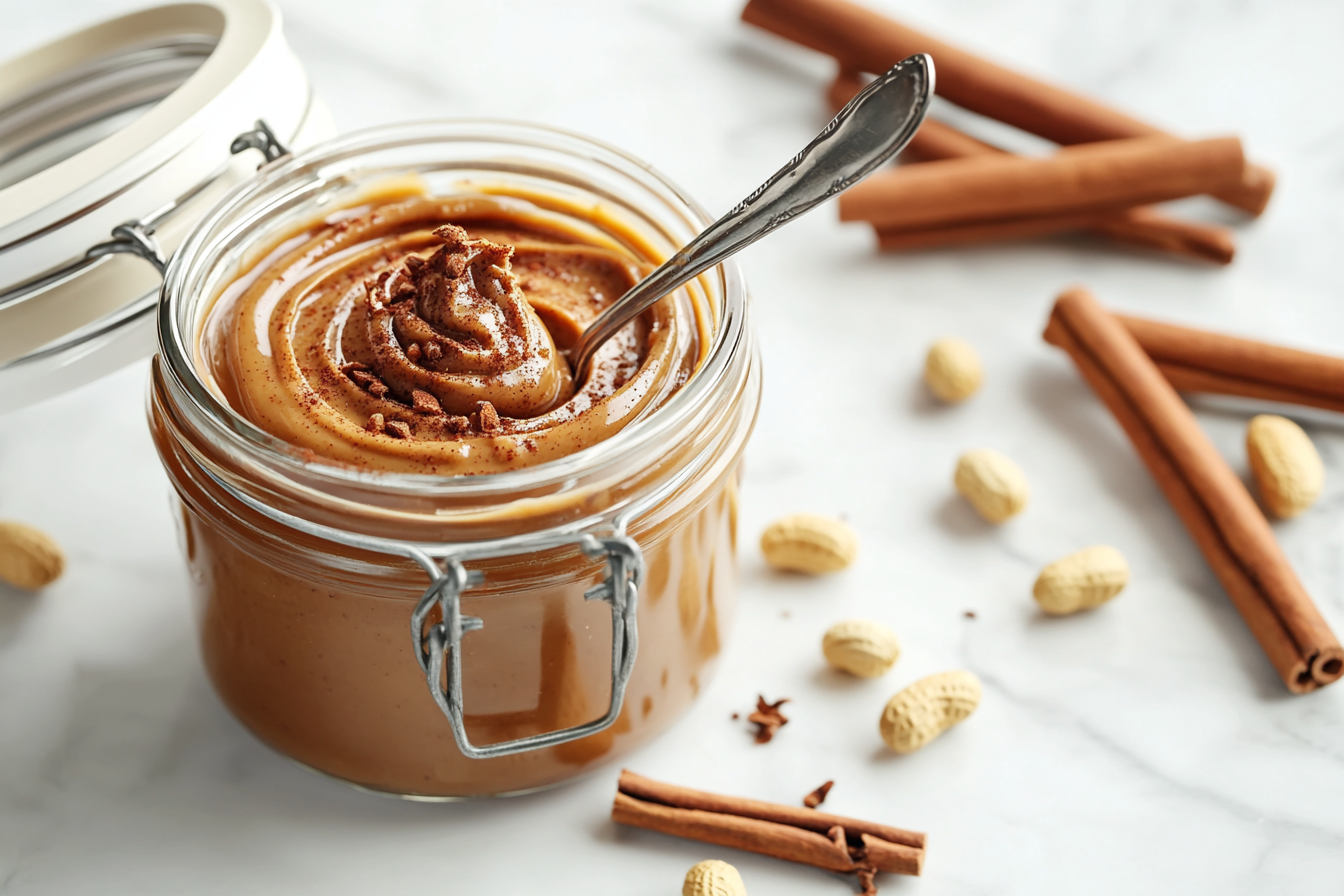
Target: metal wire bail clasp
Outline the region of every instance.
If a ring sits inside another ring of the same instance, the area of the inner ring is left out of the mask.
[[[595,734],[611,726],[619,715],[638,649],[637,618],[638,591],[646,570],[641,550],[631,537],[618,533],[602,537],[586,533],[543,545],[550,548],[574,543],[589,557],[606,559],[607,567],[603,582],[585,592],[585,600],[601,600],[610,604],[612,617],[611,700],[606,714],[599,719],[567,728],[483,746],[472,745],[466,733],[463,696],[461,643],[464,636],[485,626],[481,618],[461,615],[461,593],[484,582],[484,574],[464,568],[462,560],[502,555],[469,551],[442,559],[442,567],[424,552],[413,557],[430,575],[432,582],[417,604],[411,619],[414,649],[433,698],[448,719],[458,747],[465,757],[478,759],[498,757],[553,746]],[[442,620],[425,628],[427,617],[437,603]],[[439,684],[444,679],[445,658],[447,662],[446,685]]]
[[[266,163],[273,162],[285,155],[289,154],[290,150],[279,140],[266,122],[262,119],[257,119],[254,124],[254,128],[238,135],[233,141],[230,147],[230,152],[235,155],[252,148],[259,149],[263,154]]]

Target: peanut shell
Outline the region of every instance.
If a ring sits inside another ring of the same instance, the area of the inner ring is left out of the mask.
[[[1324,466],[1320,456],[1307,434],[1293,421],[1277,415],[1258,415],[1249,422],[1246,435],[1246,446],[1250,467],[1263,501],[1272,514],[1281,518],[1292,518],[1308,508],[1319,498],[1324,486]]]
[[[18,588],[26,590],[37,590],[51,583],[62,574],[65,563],[64,555],[59,546],[52,538],[40,530],[19,522],[3,521],[0,525],[0,579]]]
[[[705,860],[695,865],[687,872],[682,889],[683,896],[746,896],[746,890],[740,874],[734,866],[719,860]]]
[[[954,670],[929,676],[914,683],[891,698],[881,715],[880,728],[882,739],[895,752],[905,754],[917,751],[966,718],[978,707],[981,697],[981,683],[973,673],[963,670]]]
[[[813,514],[795,514],[778,519],[769,525],[761,537],[761,549],[768,563],[776,569],[813,574],[834,572],[849,566],[857,555],[858,541],[852,529],[840,520]]]
[[[900,644],[895,634],[886,626],[872,620],[854,619],[841,622],[828,629],[824,636],[822,647],[825,658],[832,667],[861,678],[873,678],[884,675],[900,657]]]
[[[934,343],[927,353],[924,369],[924,378],[931,391],[944,402],[957,403],[967,399],[979,389],[983,378],[983,371],[977,352],[968,342],[954,338],[943,338]]]
[[[1004,455],[989,449],[978,449],[966,453],[959,458],[954,475],[954,484],[958,492],[969,501],[982,518],[993,523],[1001,523],[1020,512],[1026,505],[1030,491],[1027,479],[1020,467]]]
[[[1129,569],[1123,556],[1116,548],[1098,544],[1073,553],[1045,567],[1037,578],[1033,590],[1033,596],[1044,612],[1054,615],[1064,615],[1097,607],[1109,601],[1121,592],[1129,580]]]

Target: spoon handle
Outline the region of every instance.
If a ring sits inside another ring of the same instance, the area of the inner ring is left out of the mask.
[[[808,146],[748,197],[704,231],[678,253],[629,290],[593,321],[569,352],[576,381],[582,381],[595,350],[631,320],[668,293],[791,220],[803,214],[867,176],[901,150],[915,134],[925,117],[934,88],[934,66],[928,54],[918,54],[903,60],[856,95]]]

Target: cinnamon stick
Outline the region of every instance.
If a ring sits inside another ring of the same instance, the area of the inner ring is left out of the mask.
[[[885,251],[901,251],[1022,240],[1082,230],[1112,237],[1118,242],[1145,247],[1222,264],[1229,264],[1235,255],[1235,245],[1223,228],[1200,226],[1178,221],[1145,208],[1129,209],[1115,216],[1099,215],[1065,216],[929,228],[898,229],[876,228],[879,248]]]
[[[1103,216],[1095,214],[1083,214],[973,223],[957,223],[935,227],[875,227],[879,249],[886,251],[904,251],[1029,239],[1086,229]]]
[[[831,827],[839,826],[856,835],[865,833],[890,842],[920,849],[926,846],[926,835],[878,823],[840,816],[814,810],[739,797],[720,795],[656,781],[623,769],[618,787],[621,792],[646,800],[677,807],[738,815],[790,825],[825,834]]]
[[[1180,220],[1148,207],[1135,207],[1092,223],[1086,229],[1125,243],[1187,256],[1199,257],[1221,265],[1229,264],[1235,258],[1235,240],[1229,228]]]
[[[1344,413],[1344,359],[1127,315],[1116,315],[1174,388],[1181,391],[1223,394],[1316,407]]]
[[[922,873],[925,835],[877,824],[784,805],[707,793],[659,783],[623,769],[613,807],[614,821],[681,837],[750,851],[829,870],[850,873],[875,870],[914,875]]]
[[[1094,100],[1022,74],[966,52],[846,0],[749,0],[742,14],[743,21],[836,58],[845,69],[882,73],[900,60],[914,53],[929,52],[937,67],[936,92],[953,103],[1063,145],[1160,135],[1163,131]],[[1245,165],[1238,179],[1217,189],[1216,197],[1257,216],[1267,204],[1274,188],[1274,173],[1259,165]]]
[[[1183,402],[1127,329],[1082,289],[1072,289],[1058,298],[1043,338],[1068,352],[1084,379],[1117,419],[1290,692],[1303,693],[1328,685],[1344,675],[1344,649],[1304,590],[1275,539],[1270,526],[1241,481],[1212,446]]]
[[[618,791],[614,799],[612,817],[616,822],[676,836],[749,851],[833,871],[852,872],[858,868],[848,851],[826,836],[791,826],[726,814],[671,807],[639,800]]]
[[[1112,212],[948,226],[940,228],[876,228],[881,250],[908,250],[1032,238],[1083,229],[1124,243],[1204,259],[1224,266],[1234,260],[1235,242],[1230,229],[1176,219],[1151,208],[1139,207]],[[928,160],[1002,154],[1004,150],[979,140],[937,120],[927,118],[903,152]],[[841,69],[828,91],[828,101],[838,110],[865,85],[861,75]]]
[[[866,220],[883,229],[1045,217],[1105,211],[1209,192],[1241,176],[1242,160],[1240,141],[1231,137],[1185,142],[1168,137],[1148,137],[1079,146],[1048,158],[1029,158],[1007,154],[961,158],[905,166],[873,175],[840,195],[841,221]]]

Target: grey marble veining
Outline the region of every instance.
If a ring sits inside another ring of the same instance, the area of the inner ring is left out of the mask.
[[[1300,698],[1288,695],[1116,425],[1039,331],[1056,292],[1079,281],[1117,308],[1344,354],[1344,275],[1337,248],[1344,225],[1344,115],[1333,87],[1344,80],[1344,7],[1332,2],[873,1],[969,47],[1099,95],[1151,121],[1193,135],[1236,133],[1281,176],[1268,214],[1239,226],[1239,260],[1218,270],[1074,239],[880,257],[865,232],[819,211],[743,253],[767,369],[765,401],[745,471],[741,611],[717,677],[685,721],[628,763],[654,777],[792,803],[828,777],[838,781],[826,807],[931,832],[926,877],[881,881],[887,894],[1330,893],[1344,880],[1344,686]],[[554,792],[507,801],[435,806],[373,798],[305,772],[260,745],[218,705],[200,667],[164,479],[144,425],[144,363],[59,399],[0,419],[0,518],[24,518],[53,532],[71,553],[66,578],[38,597],[0,589],[0,894],[367,894],[376,892],[674,894],[691,863],[716,854],[738,865],[752,894],[846,893],[850,883],[834,875],[613,826],[607,819],[616,769]],[[283,0],[287,35],[343,130],[412,117],[485,115],[536,120],[590,133],[647,159],[718,212],[790,157],[823,123],[827,62],[738,25],[738,2],[385,2]],[[1337,631],[1344,631],[1344,425],[1320,414],[1306,423],[1328,466],[1327,491],[1312,512],[1275,528],[1293,564]],[[985,703],[969,722],[919,754],[897,758],[878,741],[876,717],[889,694],[922,675],[954,667],[973,668],[985,682]],[[769,518],[800,509],[846,514],[864,539],[859,564],[839,577],[810,582],[771,575],[750,545]],[[1134,580],[1116,602],[1084,617],[1045,619],[1028,594],[1038,567],[1079,547],[1104,541],[1127,554]],[[950,491],[951,468],[959,452],[985,444],[1017,458],[1034,486],[1028,511],[1001,529],[984,525]],[[901,636],[905,653],[893,672],[877,682],[849,681],[823,667],[818,643],[825,626],[850,615],[885,619]],[[962,408],[934,406],[917,381],[925,346],[946,332],[976,343],[989,371],[983,392]],[[3,56],[133,3],[53,0],[4,7]],[[791,723],[765,748],[729,719],[760,694],[791,697]],[[1244,410],[1202,402],[1197,413],[1219,450],[1244,474]],[[1236,220],[1208,202],[1192,201],[1183,213]]]

